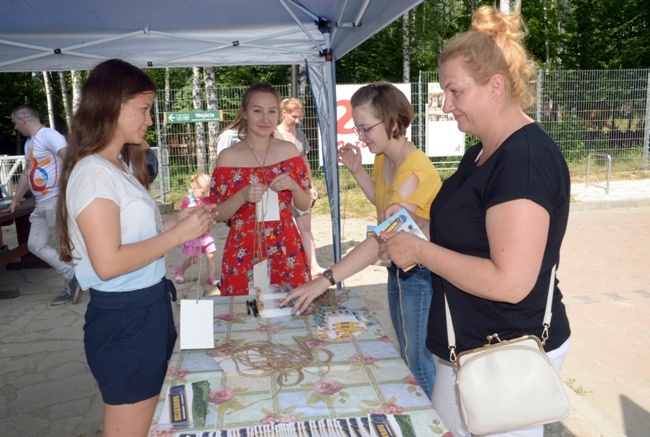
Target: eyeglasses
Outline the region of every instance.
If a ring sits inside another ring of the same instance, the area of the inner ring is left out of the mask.
[[[382,121],[379,122],[367,128],[360,128],[356,126],[353,127],[353,131],[355,132],[358,137],[360,137],[363,135],[365,136],[371,129],[377,126],[382,123],[384,122]]]

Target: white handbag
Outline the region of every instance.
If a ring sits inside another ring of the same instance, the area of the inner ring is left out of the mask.
[[[456,365],[457,378],[456,383],[462,415],[471,434],[486,434],[554,422],[567,417],[570,412],[570,405],[559,374],[542,348],[548,336],[548,331],[552,317],[551,308],[556,266],[552,270],[543,325],[542,342],[535,336],[529,335],[511,340],[500,340],[497,333],[489,336],[487,345],[455,355],[455,334],[446,296],[445,301],[450,360]]]

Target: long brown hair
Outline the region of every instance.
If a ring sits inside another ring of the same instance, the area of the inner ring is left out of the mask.
[[[80,105],[72,119],[67,151],[64,160],[57,204],[57,225],[59,236],[59,250],[62,261],[71,262],[73,247],[70,237],[68,225],[68,213],[66,204],[68,181],[74,167],[84,157],[98,153],[106,148],[113,136],[123,103],[142,93],[156,91],[156,86],[152,79],[140,69],[124,61],[117,59],[111,59],[98,64],[91,72],[82,88]]]
[[[145,188],[149,189],[150,181],[145,162],[145,156],[146,150],[142,149],[142,145],[129,144],[125,144],[122,150],[122,159],[131,169],[133,174],[136,178]]]

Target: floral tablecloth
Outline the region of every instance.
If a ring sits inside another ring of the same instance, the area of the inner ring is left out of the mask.
[[[334,342],[326,342],[318,338],[314,316],[299,316],[264,319],[247,314],[246,297],[214,297],[214,349],[174,352],[148,436],[173,436],[180,430],[162,430],[157,426],[163,407],[165,395],[169,386],[207,380],[211,384],[207,416],[202,430],[230,429],[277,422],[291,422],[333,417],[360,417],[370,413],[409,414],[416,429],[416,435],[441,435],[449,433],[428,399],[390,341],[368,311],[362,299],[352,290],[343,304],[353,310],[360,310],[371,322],[368,331],[350,340]],[[307,367],[300,383],[294,386],[280,386],[273,375],[259,377],[224,371],[218,365],[234,347],[253,342],[265,341],[296,347],[295,338],[311,348],[325,348],[333,354],[329,366]]]

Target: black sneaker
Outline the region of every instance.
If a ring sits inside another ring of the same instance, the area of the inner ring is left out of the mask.
[[[76,276],[74,276],[69,282],[67,288],[72,296],[72,304],[77,304],[80,300],[82,292],[82,290],[76,278]]]
[[[73,296],[68,287],[67,287],[61,291],[59,295],[50,302],[50,305],[55,306],[59,305],[64,304],[73,300]]]

